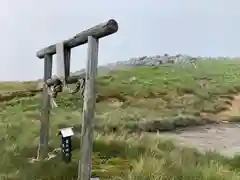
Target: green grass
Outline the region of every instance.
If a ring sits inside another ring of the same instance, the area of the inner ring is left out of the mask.
[[[205,155],[201,154],[194,149],[177,147],[170,142],[144,132],[149,131],[172,130],[178,127],[200,124],[204,124],[209,122],[200,114],[205,113],[214,114],[226,109],[233,97],[240,89],[240,80],[239,75],[240,63],[231,61],[199,62],[197,69],[176,66],[162,67],[140,67],[111,73],[98,78],[98,88],[93,155],[93,176],[99,176],[103,179],[136,180],[240,180],[240,162],[238,156],[231,159],[210,152]],[[51,118],[51,130],[50,151],[54,158],[41,162],[31,162],[32,158],[36,157],[39,139],[40,115],[41,100],[37,90],[29,94],[29,90],[33,90],[37,85],[33,82],[16,84],[8,82],[0,85],[2,96],[0,107],[0,179],[19,180],[33,180],[38,179],[45,180],[76,179],[78,165],[80,141],[80,130],[82,116],[81,111],[82,104],[81,99],[78,95],[71,95],[64,93],[57,98],[59,107],[53,110]],[[60,146],[60,139],[57,135],[58,129],[67,126],[73,126],[76,134],[73,138],[73,161],[69,164],[62,163],[60,154],[54,151]],[[20,95],[13,92],[20,89]],[[235,117],[231,120],[237,121]],[[136,80],[131,80],[133,76]]]
[[[1,89],[0,87],[1,93],[6,92],[17,90],[25,90],[32,89],[36,88],[36,83],[33,81],[18,82],[14,82],[14,83],[10,81],[5,81],[7,82],[1,82]]]

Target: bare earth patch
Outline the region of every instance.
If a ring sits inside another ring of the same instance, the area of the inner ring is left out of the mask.
[[[165,133],[159,134],[160,137],[164,137],[169,138],[173,140],[178,144],[185,146],[188,146],[196,148],[202,152],[205,152],[210,150],[218,152],[226,156],[234,156],[235,154],[240,152],[240,137],[237,135],[240,130],[240,124],[231,123],[229,124],[222,124],[230,122],[235,117],[240,117],[240,94],[233,97],[235,98],[231,101],[231,105],[229,105],[228,109],[216,114],[203,114],[201,115],[217,122],[224,122],[217,125],[210,125],[192,128],[179,130],[173,133]]]
[[[238,94],[233,97],[233,98],[227,106],[226,110],[224,110],[220,112],[215,114],[209,113],[201,113],[201,117],[217,122],[221,123],[225,123],[230,121],[235,117],[240,117],[240,94]]]
[[[109,105],[113,107],[119,107],[124,103],[118,99],[114,98],[110,98],[104,101],[108,103],[108,105]]]
[[[228,106],[228,109],[217,114],[216,117],[221,121],[227,121],[233,117],[240,116],[240,94],[237,95],[233,97],[235,98],[231,101],[231,105]]]
[[[231,157],[240,152],[240,137],[238,136],[240,129],[240,125],[238,124],[217,124],[219,125],[214,125],[200,126],[193,128],[179,130],[176,132],[170,132],[162,133],[158,134],[159,137],[164,137],[164,138],[173,140],[176,144],[189,147],[197,148],[200,152],[215,151],[223,155]]]

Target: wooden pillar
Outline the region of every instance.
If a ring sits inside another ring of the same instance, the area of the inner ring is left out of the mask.
[[[40,132],[40,142],[38,152],[38,159],[42,160],[43,159],[47,157],[48,153],[49,132],[49,121],[51,108],[50,99],[51,98],[49,94],[48,93],[48,89],[46,85],[44,85],[43,89],[42,98],[43,102],[42,103],[41,120],[40,118],[41,123]],[[44,82],[51,78],[52,74],[52,55],[45,55],[44,60]]]
[[[65,76],[67,79],[70,75],[70,66],[71,52],[71,48],[64,48],[64,56],[65,70]]]
[[[97,73],[98,57],[98,39],[93,38],[92,36],[88,36],[88,55],[87,59],[86,78],[85,88],[84,95],[83,116],[83,122],[81,136],[81,144],[80,155],[81,157],[79,162],[78,175],[78,180],[90,180],[91,176],[92,164],[92,159],[93,137],[93,121],[95,112],[96,96],[96,77]]]
[[[61,42],[56,44],[56,53],[57,57],[56,61],[57,69],[56,75],[63,81],[64,86],[66,85],[66,81],[70,74],[70,66],[71,50],[70,48],[65,48],[64,46],[64,42]]]
[[[63,42],[59,42],[61,43],[57,43],[56,46],[56,76],[61,79],[65,78],[65,65],[64,58],[65,60],[64,55],[64,46]]]

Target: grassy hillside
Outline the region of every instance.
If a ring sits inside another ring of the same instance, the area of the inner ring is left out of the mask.
[[[181,127],[217,122],[221,121],[221,112],[228,109],[235,94],[240,91],[240,79],[239,75],[240,65],[237,61],[200,61],[197,69],[190,67],[183,68],[176,65],[157,67],[140,67],[113,72],[98,78],[98,84],[97,105],[95,127],[95,133],[93,161],[93,175],[99,176],[103,179],[158,180],[178,180],[182,179],[209,180],[235,180],[240,179],[239,169],[240,165],[239,158],[228,159],[214,153],[209,153],[202,155],[195,150],[177,147],[170,142],[159,139],[154,134],[150,135],[144,132],[152,132],[170,130]],[[81,112],[82,102],[80,96],[63,93],[59,96],[57,102],[59,107],[52,110],[51,125],[51,135],[49,159],[43,162],[31,161],[36,155],[39,140],[40,96],[37,86],[34,82],[18,83],[5,82],[0,84],[0,110],[0,155],[0,179],[21,180],[25,179],[29,180],[36,179],[46,180],[51,179],[76,179],[79,154],[81,122]],[[73,138],[73,162],[67,165],[62,162],[58,150],[60,139],[57,135],[58,129],[67,126],[73,126],[76,134]],[[238,120],[238,113],[223,120]]]

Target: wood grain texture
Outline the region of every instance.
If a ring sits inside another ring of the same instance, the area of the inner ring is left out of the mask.
[[[90,36],[88,38],[88,56],[87,60],[86,77],[86,82],[84,94],[83,115],[83,124],[81,138],[81,145],[80,154],[81,158],[79,162],[78,175],[78,180],[90,180],[91,176],[92,157],[93,137],[93,123],[95,111],[96,97],[96,78],[97,74],[98,58],[98,39]]]
[[[64,57],[65,71],[65,78],[69,77],[70,75],[70,66],[71,52],[71,48],[64,48]]]
[[[64,58],[65,60],[64,55],[64,43],[62,42],[60,42],[56,44],[56,76],[61,79],[65,79],[65,62]]]
[[[71,49],[69,48],[65,48],[63,42],[61,42],[56,44],[56,53],[57,57],[56,62],[56,76],[62,81],[64,86],[66,86],[67,82],[66,82],[68,77],[70,74],[70,67]]]
[[[43,87],[42,98],[42,106],[41,117],[40,138],[40,142],[38,152],[38,159],[42,160],[43,159],[48,156],[48,151],[49,133],[49,122],[51,106],[50,101],[50,95],[48,94],[48,90],[47,86],[45,86]],[[46,83],[47,79],[51,78],[52,74],[52,55],[46,55],[44,58],[44,80]]]
[[[70,48],[70,49],[80,45],[84,44],[88,42],[88,36],[91,36],[97,39],[110,35],[118,31],[118,23],[113,19],[111,19],[103,23],[97,25],[89,29],[83,31],[71,38],[67,40],[63,41],[64,47],[66,48]],[[37,57],[41,59],[42,57],[43,59],[46,54],[52,55],[56,53],[56,44],[53,44],[43,49],[39,50],[36,54]]]

